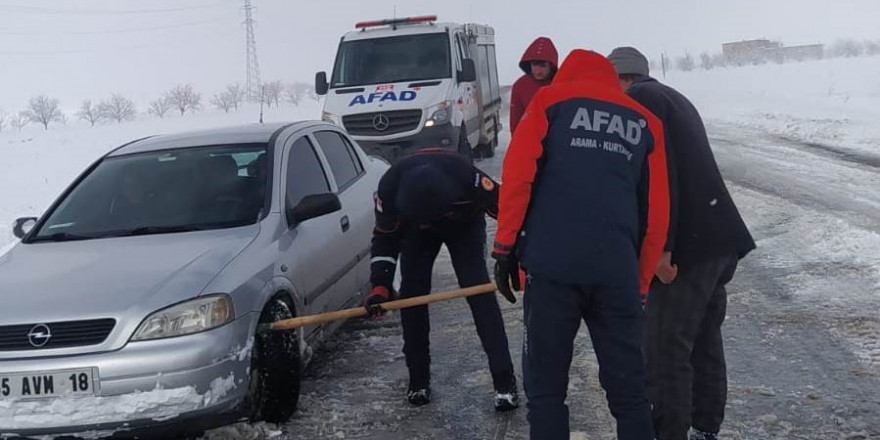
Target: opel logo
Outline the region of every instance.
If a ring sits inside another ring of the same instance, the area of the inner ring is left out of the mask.
[[[373,128],[378,131],[382,132],[387,130],[390,126],[390,119],[384,114],[377,114],[372,120]]]
[[[30,331],[27,336],[29,341],[32,346],[37,348],[45,346],[52,337],[51,332],[48,326],[40,324],[33,327]]]

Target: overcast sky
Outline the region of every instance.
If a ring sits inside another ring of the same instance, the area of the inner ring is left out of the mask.
[[[742,0],[721,2],[714,0],[604,0],[254,0],[259,61],[263,80],[312,81],[316,70],[330,70],[340,36],[360,20],[390,17],[396,12],[398,16],[437,14],[441,21],[478,22],[492,25],[496,31],[501,82],[511,83],[519,73],[516,64],[524,48],[537,36],[549,36],[557,43],[561,58],[571,49],[584,46],[606,54],[619,44],[640,47],[649,57],[658,57],[662,50],[673,56],[685,52],[719,51],[722,42],[764,37],[783,41],[787,45],[834,41],[839,37],[880,40],[880,2],[873,0]],[[132,97],[142,106],[176,83],[193,83],[208,96],[227,83],[245,80],[245,38],[241,0],[0,0],[0,108],[10,112],[22,108],[30,96],[44,92],[60,99],[66,110],[74,109],[85,97],[97,100],[115,91]]]

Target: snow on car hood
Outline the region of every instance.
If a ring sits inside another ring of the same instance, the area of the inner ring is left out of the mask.
[[[259,229],[258,225],[239,228],[220,230],[61,242],[19,244],[0,258],[0,322],[6,325],[64,321],[95,318],[140,319],[158,309],[199,295],[208,283],[253,240]]]

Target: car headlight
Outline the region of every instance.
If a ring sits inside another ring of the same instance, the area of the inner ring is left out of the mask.
[[[234,319],[234,312],[231,298],[225,294],[198,298],[157,311],[146,318],[140,325],[131,340],[136,341],[141,341],[182,336],[206,331],[223,325]]]
[[[451,118],[451,113],[452,105],[451,101],[446,101],[428,109],[429,118],[427,120],[425,126],[430,127],[436,125],[440,125],[449,122]]]

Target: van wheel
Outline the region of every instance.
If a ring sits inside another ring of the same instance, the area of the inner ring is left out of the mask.
[[[464,123],[461,124],[460,134],[458,144],[458,152],[462,155],[473,164],[473,151],[467,137],[467,133],[466,128]]]
[[[294,329],[287,331],[269,331],[256,334],[251,357],[251,369],[248,402],[248,408],[251,421],[264,421],[272,423],[284,423],[295,413],[300,393],[301,365],[298,334]],[[291,306],[283,297],[275,297],[264,307],[259,323],[268,323],[295,317]]]

